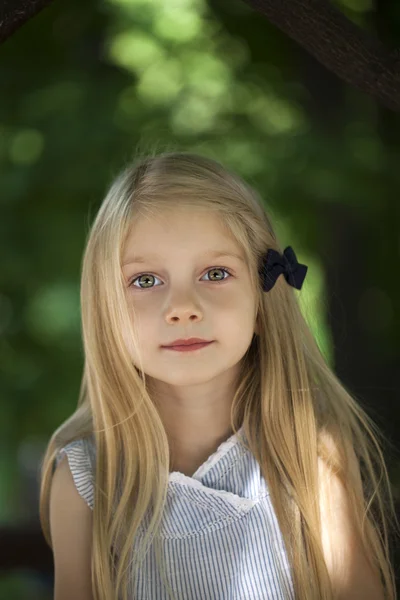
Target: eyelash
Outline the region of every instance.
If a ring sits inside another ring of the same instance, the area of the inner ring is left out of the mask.
[[[140,274],[135,276],[134,278],[129,281],[128,287],[134,287],[137,289],[145,290],[152,289],[154,288],[143,288],[136,286],[133,285],[136,280],[137,280],[144,275],[152,275],[157,278],[154,274],[146,272]],[[206,272],[205,274],[212,270],[222,270],[228,273],[230,275],[228,276],[233,276],[230,270],[224,267],[210,267]],[[224,279],[214,282],[211,281],[211,283],[221,283],[226,280],[230,278],[228,277],[224,278]],[[152,287],[156,287],[158,286],[154,286]]]

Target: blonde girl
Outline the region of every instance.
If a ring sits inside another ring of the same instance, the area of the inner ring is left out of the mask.
[[[260,196],[242,179],[211,158],[187,152],[167,151],[140,157],[115,178],[99,210],[88,236],[82,267],[81,299],[84,369],[77,410],[52,435],[42,462],[40,508],[42,529],[55,557],[55,600],[208,600],[333,600],[394,600],[396,596],[389,550],[389,533],[398,526],[380,441],[381,433],[327,364],[299,308],[298,296],[307,272],[290,246],[283,250]],[[173,341],[200,338],[203,344],[171,348]]]

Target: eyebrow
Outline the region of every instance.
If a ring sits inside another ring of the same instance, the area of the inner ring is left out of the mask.
[[[208,251],[203,254],[212,258],[229,257],[233,257],[245,263],[245,259],[237,253],[231,251],[218,250],[214,251]],[[163,258],[159,255],[155,254],[150,254],[146,257],[135,255],[130,256],[124,263],[123,266],[135,263],[144,263],[153,260],[159,260]]]

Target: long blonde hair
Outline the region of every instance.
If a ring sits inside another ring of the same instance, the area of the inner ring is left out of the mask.
[[[93,436],[96,449],[96,471],[94,497],[92,544],[92,583],[95,600],[127,599],[128,581],[143,559],[149,545],[157,536],[167,493],[170,453],[165,428],[150,395],[141,361],[139,369],[133,364],[123,336],[124,329],[138,347],[134,320],[130,316],[121,269],[122,251],[130,225],[135,219],[182,206],[216,212],[244,250],[254,289],[258,290],[258,313],[259,331],[242,360],[241,373],[231,409],[231,428],[236,433],[241,426],[268,486],[291,566],[296,599],[332,600],[334,595],[323,555],[320,516],[315,500],[318,496],[318,456],[342,480],[349,495],[355,525],[371,565],[378,567],[388,600],[397,598],[389,551],[390,531],[398,524],[382,449],[383,435],[328,366],[301,312],[295,290],[281,276],[268,294],[261,290],[259,271],[261,258],[269,248],[283,252],[261,198],[252,187],[213,159],[188,152],[167,151],[138,157],[115,178],[90,229],[83,260],[81,283],[81,309],[84,352],[84,369],[77,409],[52,435],[42,461],[40,500],[40,519],[45,538],[52,548],[49,521],[49,498],[55,458],[60,449],[73,440]],[[131,556],[133,541],[141,538],[141,553]],[[144,537],[139,535],[143,522],[146,526]],[[332,439],[338,452],[330,452]],[[360,470],[351,468],[355,458]],[[147,519],[150,506],[152,519]]]

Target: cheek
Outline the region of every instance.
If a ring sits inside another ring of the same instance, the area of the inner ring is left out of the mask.
[[[214,322],[215,332],[217,338],[218,336],[227,348],[234,348],[239,352],[245,352],[251,343],[254,333],[255,310],[253,305],[246,303],[239,308],[234,308],[221,312],[220,316]]]
[[[151,328],[152,323],[154,323],[154,319],[146,318],[142,311],[135,308],[135,312],[131,307],[129,310],[130,324],[123,330],[123,337],[125,345],[131,357],[137,357],[139,351],[144,352],[146,348],[146,340],[149,341],[152,339]]]
[[[254,299],[250,295],[246,295],[242,289],[240,295],[232,296],[220,305],[216,304],[216,308],[221,315],[221,319],[225,317],[237,325],[241,324],[244,329],[251,328],[256,316],[256,308]]]
[[[134,352],[135,352],[134,348],[134,344],[133,340],[130,336],[127,330],[126,329],[123,333],[123,337],[125,345],[130,356],[133,356]]]

